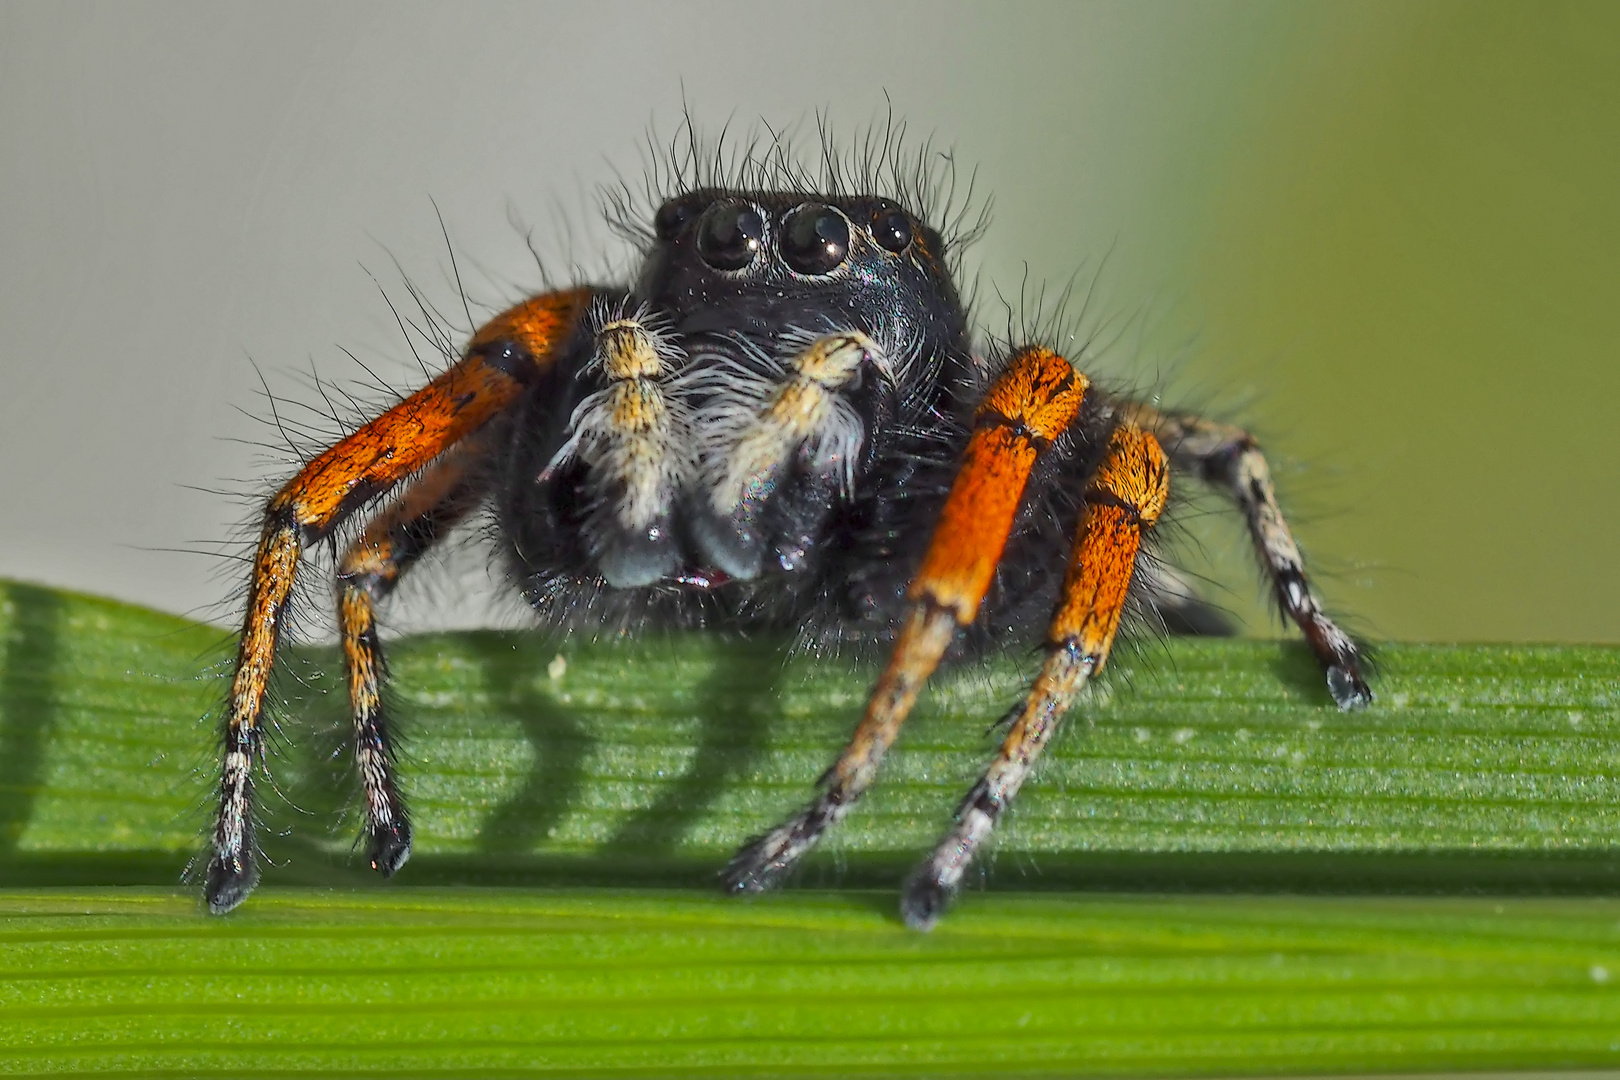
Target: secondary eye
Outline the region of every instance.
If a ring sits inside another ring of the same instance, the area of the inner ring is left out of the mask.
[[[911,244],[913,237],[912,227],[909,219],[903,211],[893,207],[883,207],[874,212],[871,228],[871,233],[878,244],[888,250],[897,254],[903,251]]]
[[[706,263],[719,270],[739,270],[749,265],[762,248],[765,227],[763,219],[753,207],[742,203],[722,203],[711,208],[705,214],[699,228],[697,251]]]
[[[654,226],[657,237],[662,240],[668,240],[675,237],[694,215],[694,208],[687,202],[667,202],[657,210],[654,220]]]
[[[781,245],[783,258],[791,269],[803,275],[822,275],[830,272],[843,263],[848,254],[850,237],[849,224],[842,214],[830,206],[812,203],[803,205],[792,212],[785,221]]]

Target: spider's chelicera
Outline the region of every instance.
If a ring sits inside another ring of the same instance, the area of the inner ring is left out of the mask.
[[[770,888],[861,798],[928,677],[942,661],[1006,639],[1042,644],[1045,660],[984,774],[963,799],[945,836],[904,887],[902,914],[916,928],[932,925],[1079,690],[1104,666],[1126,606],[1135,597],[1170,615],[1187,600],[1141,556],[1179,475],[1217,485],[1241,508],[1282,610],[1303,630],[1340,707],[1370,701],[1355,645],[1321,610],[1275,498],[1264,458],[1245,431],[1100,391],[1071,362],[1038,342],[976,351],[941,232],[894,197],[698,186],[664,202],[654,213],[639,274],[631,287],[579,287],[528,298],[476,331],[460,360],[425,387],[314,458],[269,502],[251,576],[245,626],[226,710],[223,774],[205,891],[215,913],[236,907],[256,883],[251,787],[262,749],[266,687],[301,551],[363,507],[379,506],[339,561],[339,620],[372,866],[392,875],[410,855],[411,827],[394,778],[374,607],[437,539],[481,506],[491,508],[512,574],[544,622],[556,628],[698,624],[791,632],[813,646],[875,645],[889,655],[855,731],[804,808],[743,847],[722,873],[731,891]]]

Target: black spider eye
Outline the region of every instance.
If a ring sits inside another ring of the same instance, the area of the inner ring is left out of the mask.
[[[659,207],[655,215],[654,226],[657,237],[662,240],[672,240],[694,216],[694,209],[689,203],[679,202],[668,202]]]
[[[849,224],[843,215],[830,206],[812,203],[803,205],[792,212],[784,223],[781,245],[783,258],[792,270],[803,275],[822,275],[830,272],[843,263],[848,254],[850,237]]]
[[[719,270],[739,270],[749,265],[762,248],[765,226],[762,216],[751,206],[741,203],[723,203],[712,207],[705,213],[698,232],[698,252],[706,263]]]
[[[912,227],[908,216],[901,210],[891,207],[875,210],[871,226],[871,233],[878,244],[888,250],[897,254],[903,251],[911,244],[913,237]]]

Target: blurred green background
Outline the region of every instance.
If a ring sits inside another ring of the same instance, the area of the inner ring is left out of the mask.
[[[290,460],[248,444],[274,440],[258,378],[292,401],[317,401],[304,370],[340,381],[364,377],[343,347],[396,387],[421,381],[368,272],[402,298],[394,261],[448,311],[457,307],[434,206],[442,211],[475,300],[494,303],[540,284],[509,206],[545,247],[594,268],[617,251],[590,208],[592,189],[638,167],[644,133],[674,131],[685,99],[703,127],[804,124],[820,108],[845,132],[892,107],[918,133],[932,133],[995,200],[994,225],[970,254],[987,327],[1005,326],[1002,303],[1070,281],[1097,289],[1082,326],[1113,346],[1085,353],[1088,367],[1250,424],[1273,454],[1283,495],[1329,605],[1371,638],[1620,641],[1614,405],[1620,345],[1620,5],[1612,3],[626,3],[595,4],[4,4],[0,15],[0,372],[0,572],[231,621],[240,568],[218,559]],[[1237,527],[1198,519],[1193,567],[1222,582],[1214,597],[1272,634]],[[474,587],[413,586],[395,626],[479,622],[493,616]]]
[[[1203,222],[1183,252],[1214,369],[1264,392],[1254,410],[1288,456],[1335,471],[1318,502],[1292,485],[1302,505],[1335,512],[1312,531],[1311,554],[1368,587],[1333,591],[1383,636],[1614,641],[1620,634],[1620,426],[1613,421],[1620,394],[1620,4],[1462,3],[1440,5],[1309,5],[1282,14],[1289,43],[1271,58],[1279,92],[1259,95],[1250,121],[1227,144],[1218,183],[1188,186]]]

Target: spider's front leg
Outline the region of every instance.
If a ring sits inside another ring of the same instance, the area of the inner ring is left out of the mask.
[[[525,384],[540,375],[574,334],[591,293],[580,289],[535,297],[497,317],[474,336],[463,359],[414,394],[313,459],[269,502],[251,573],[244,628],[225,710],[220,800],[206,875],[205,896],[211,912],[223,913],[242,903],[257,880],[252,801],[253,773],[263,749],[262,719],[278,640],[303,546],[328,535],[354,512],[468,437],[517,399]]]
[[[1267,462],[1252,435],[1242,429],[1184,413],[1166,413],[1141,403],[1127,402],[1120,407],[1121,418],[1155,434],[1169,452],[1174,463],[1226,492],[1244,513],[1254,545],[1270,579],[1280,609],[1298,625],[1325,672],[1330,693],[1341,710],[1352,710],[1370,704],[1373,696],[1363,676],[1361,655],[1354,641],[1327,616],[1310,587],[1301,553],[1278,506]]]
[[[1120,621],[1144,536],[1155,525],[1169,497],[1169,471],[1166,456],[1153,436],[1128,423],[1115,431],[1108,455],[1088,486],[1084,511],[1057,610],[1047,632],[1047,657],[992,763],[959,806],[955,824],[907,883],[900,905],[905,922],[915,929],[930,930],[958,885],[965,870],[1030,771],[1077,694],[1105,664]]]
[[[871,694],[866,710],[849,743],[820,781],[821,790],[809,805],[774,829],[744,845],[722,874],[732,891],[757,892],[773,886],[866,791],[921,690],[961,628],[971,624],[990,585],[1037,458],[1077,415],[1089,383],[1066,359],[1044,348],[1019,349],[977,411],[974,429],[921,568],[907,593],[909,604],[892,657]]]

